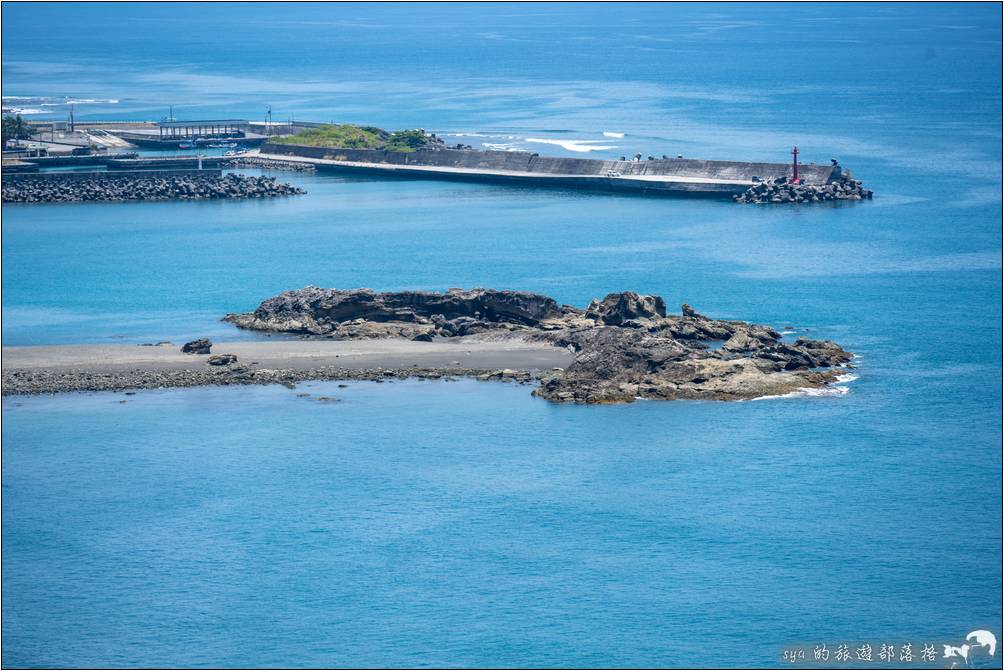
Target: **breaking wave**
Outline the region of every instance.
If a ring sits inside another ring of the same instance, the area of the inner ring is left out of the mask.
[[[598,151],[615,149],[618,147],[611,145],[606,145],[598,144],[603,141],[593,140],[558,140],[534,138],[526,138],[526,142],[556,145],[568,151],[583,153],[594,151]]]
[[[518,147],[512,143],[492,143],[486,142],[481,145],[490,150],[497,151],[520,152],[526,152],[526,150]]]
[[[771,395],[767,395],[751,399],[751,401],[785,398],[826,397],[842,396],[848,394],[850,390],[847,386],[834,385],[830,386],[815,388],[804,387],[785,394]],[[850,373],[847,373],[836,376],[835,380],[839,383],[848,383],[858,379],[857,375]]]
[[[603,137],[614,138],[623,138],[626,133],[620,132],[603,131]]]
[[[36,114],[43,114],[47,112],[46,110],[34,108],[22,108],[11,106],[12,107],[3,106],[2,111],[4,113],[25,115]]]

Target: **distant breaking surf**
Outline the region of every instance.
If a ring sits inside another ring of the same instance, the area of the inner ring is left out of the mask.
[[[591,140],[560,140],[533,138],[526,138],[526,142],[548,144],[559,146],[569,151],[583,153],[594,151],[608,150],[617,148],[617,146],[596,144],[603,141]]]

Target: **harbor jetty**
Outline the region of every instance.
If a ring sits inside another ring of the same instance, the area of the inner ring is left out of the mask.
[[[215,199],[268,198],[306,193],[301,188],[276,181],[275,177],[222,174],[220,170],[167,170],[161,171],[33,173],[3,175],[1,200],[5,203],[44,203],[100,201],[197,200]]]
[[[259,158],[311,164],[319,171],[365,174],[380,176],[485,182],[537,187],[569,188],[652,195],[704,197],[727,199],[745,196],[749,189],[764,184],[798,184],[799,190],[844,183],[849,175],[834,161],[827,165],[726,161],[662,157],[609,160],[542,156],[536,153],[512,151],[480,151],[467,148],[446,148],[433,143],[413,151],[401,151],[298,145],[294,136],[281,142],[264,143],[256,154]],[[808,198],[789,202],[813,202]]]

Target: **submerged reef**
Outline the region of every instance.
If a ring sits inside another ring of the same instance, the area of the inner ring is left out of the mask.
[[[646,399],[742,400],[832,385],[853,356],[833,341],[800,338],[789,342],[774,328],[740,321],[711,319],[684,304],[680,315],[667,315],[663,298],[630,292],[613,293],[582,308],[559,304],[550,297],[529,292],[485,289],[451,289],[445,292],[408,291],[379,293],[368,289],[338,290],[310,286],[268,298],[253,312],[226,315],[225,320],[245,329],[344,340],[393,337],[421,341],[442,339],[493,340],[517,339],[567,348],[574,356],[567,368],[542,373],[535,395],[556,402],[612,403]]]

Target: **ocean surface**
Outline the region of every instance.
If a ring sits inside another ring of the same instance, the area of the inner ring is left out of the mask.
[[[712,317],[745,319],[837,341],[858,355],[856,378],[831,395],[735,403],[645,402],[609,407],[556,406],[531,397],[527,386],[469,381],[170,390],[3,399],[3,665],[20,667],[77,666],[771,666],[791,648],[874,646],[924,645],[960,644],[974,628],[1001,633],[1001,38],[999,6],[875,4],[677,5],[68,5],[3,5],[3,105],[34,118],[81,119],[146,119],[234,117],[350,121],[396,128],[422,127],[456,142],[566,156],[662,155],[785,162],[796,143],[805,162],[838,159],[877,194],[871,203],[781,208],[469,184],[279,174],[310,193],[273,201],[11,205],[3,206],[3,345],[254,338],[218,320],[284,290],[310,285],[388,290],[484,286],[537,291],[578,306],[614,290],[658,293],[675,312],[683,301]]]

